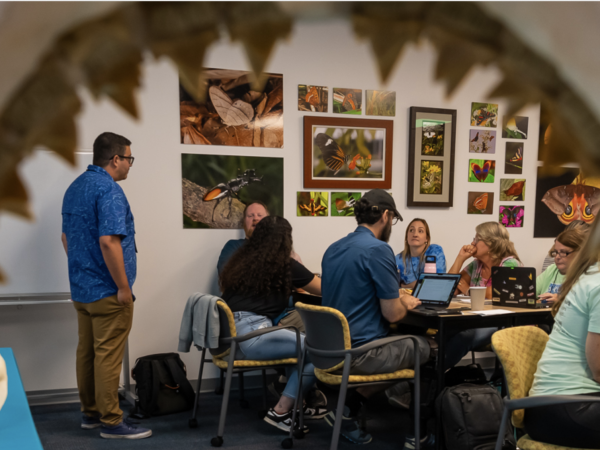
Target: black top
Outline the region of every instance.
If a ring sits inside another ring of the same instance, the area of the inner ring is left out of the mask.
[[[242,311],[251,312],[274,319],[288,307],[289,299],[283,292],[271,292],[268,294],[246,294],[234,292],[227,290],[223,294],[223,298],[230,308],[232,312],[238,312]],[[291,279],[293,287],[298,288],[302,288],[309,284],[313,279],[315,275],[304,266],[292,258],[290,262],[291,272]]]

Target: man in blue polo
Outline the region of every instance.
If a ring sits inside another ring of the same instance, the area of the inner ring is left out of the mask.
[[[134,296],[131,289],[136,277],[136,254],[134,221],[126,196],[117,182],[126,179],[134,159],[131,155],[130,141],[122,136],[106,132],[98,136],[93,145],[93,164],[73,182],[66,192],[62,206],[63,226],[62,241],[67,254],[71,295],[77,312],[79,336],[76,365],[78,389],[81,403],[82,419],[81,428],[86,429],[101,428],[100,437],[113,439],[139,439],[151,436],[151,431],[123,421],[118,395],[119,380],[125,346],[132,324]]]
[[[390,194],[385,191],[377,189],[368,192],[354,206],[358,226],[354,232],[331,245],[326,251],[322,261],[322,305],[340,310],[348,320],[353,348],[387,336],[389,332],[389,324],[401,320],[409,310],[416,307],[421,302],[410,295],[400,292],[394,253],[388,242],[393,224],[402,219]],[[401,340],[372,350],[352,360],[351,374],[364,375],[387,373],[414,366],[414,350],[412,340]],[[346,399],[345,417],[355,419],[342,426],[342,435],[354,443],[365,444],[373,439],[363,430],[357,418],[362,405],[374,394],[386,388],[379,386],[369,386],[350,391]],[[419,338],[421,363],[427,362],[431,349],[426,339]],[[324,419],[333,427],[336,411],[331,411]]]

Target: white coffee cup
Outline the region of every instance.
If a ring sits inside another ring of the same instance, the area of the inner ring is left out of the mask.
[[[485,301],[485,296],[487,288],[485,287],[470,287],[471,309],[475,311],[479,311],[484,309]]]

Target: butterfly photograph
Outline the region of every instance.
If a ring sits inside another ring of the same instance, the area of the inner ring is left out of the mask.
[[[304,162],[305,188],[335,188],[364,189],[376,187],[384,189],[387,183],[391,184],[391,171],[392,121],[384,120],[318,117],[314,116],[304,116]]]
[[[520,142],[506,142],[505,163],[505,174],[522,174],[523,170],[523,159],[524,143]]]
[[[396,91],[366,90],[366,106],[365,115],[384,116],[395,116],[396,104]]]
[[[497,127],[498,109],[498,104],[486,103],[473,102],[471,106],[471,119],[470,126],[486,127],[490,127],[494,128]]]
[[[443,178],[443,161],[435,161],[421,160],[420,191],[421,194],[442,194]]]
[[[444,140],[445,123],[440,121],[423,120],[422,125],[421,155],[434,156],[444,156],[445,141]]]
[[[525,199],[526,179],[500,179],[500,195],[499,197],[500,201],[524,201]]]
[[[513,206],[511,205],[501,205],[499,209],[499,223],[507,227],[523,227],[524,215],[524,206],[518,205]]]
[[[470,182],[493,183],[495,179],[495,161],[490,160],[471,159],[469,162],[469,176],[468,181]]]
[[[469,135],[469,153],[480,153],[495,154],[496,144],[496,130],[483,130],[471,129]]]
[[[468,192],[468,203],[467,214],[493,214],[494,200],[494,192]]]
[[[361,192],[331,192],[331,216],[355,216],[354,209],[355,204],[360,200],[361,196]]]
[[[196,95],[204,98],[196,98],[180,84],[179,94],[180,98],[180,139],[181,144],[206,145],[218,145],[252,147],[283,148],[283,75],[264,73],[257,81],[252,72],[235,70],[217,69],[204,69],[202,87]]]
[[[362,89],[357,89],[333,88],[333,113],[360,115],[362,114]]]
[[[253,201],[260,201],[266,205],[272,215],[283,215],[283,158],[225,155],[181,154],[182,180],[183,228],[204,228],[241,229],[243,213],[246,206]]]
[[[325,113],[328,112],[328,88],[322,86],[302,85],[298,85],[298,111],[317,112]]]
[[[306,216],[310,217],[321,216],[328,216],[328,200],[329,192],[297,192],[297,216]]]
[[[517,139],[527,139],[528,127],[528,117],[516,116],[511,118],[503,117],[506,122],[502,129],[502,138]]]

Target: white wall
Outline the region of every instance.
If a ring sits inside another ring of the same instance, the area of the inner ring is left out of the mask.
[[[189,295],[196,291],[217,293],[215,262],[226,240],[242,236],[241,230],[184,230],[182,226],[181,182],[181,153],[283,156],[285,175],[285,214],[294,228],[295,247],[309,269],[319,273],[322,256],[328,245],[355,229],[354,218],[329,217],[325,218],[295,217],[295,193],[302,189],[302,114],[297,109],[297,84],[367,89],[381,89],[374,62],[367,44],[356,42],[349,23],[328,21],[297,25],[290,41],[278,47],[266,70],[284,74],[284,149],[270,149],[181,145],[179,132],[178,75],[169,62],[148,60],[145,66],[139,100],[141,115],[139,122],[130,119],[109,101],[95,103],[85,94],[85,108],[79,119],[80,150],[90,150],[95,136],[104,131],[112,131],[129,137],[136,161],[127,180],[122,185],[129,199],[136,221],[138,256],[138,277],[134,289],[137,298],[130,347],[131,362],[143,354],[176,351],[182,310]],[[406,223],[415,217],[427,218],[432,230],[433,242],[442,245],[451,264],[461,245],[472,242],[475,226],[483,220],[498,220],[499,178],[503,177],[504,140],[497,129],[496,181],[493,185],[468,183],[468,144],[470,107],[472,101],[488,101],[485,95],[500,79],[495,69],[475,69],[452,98],[446,99],[441,85],[433,80],[435,53],[429,45],[408,48],[386,88],[397,91],[397,110],[394,125],[392,193],[406,222],[395,227],[390,243],[396,252],[401,252]],[[27,391],[76,387],[74,359],[77,338],[75,314],[69,305],[19,308],[3,307],[0,316],[0,346],[14,347]],[[409,106],[448,108],[458,110],[453,208],[406,208],[408,122]],[[520,113],[529,117],[529,138],[525,141],[523,177],[527,179],[524,228],[509,230],[524,263],[539,270],[552,239],[533,239],[533,225],[539,108],[531,106]],[[225,39],[207,52],[206,67],[246,70],[248,66],[241,48]],[[466,214],[468,190],[495,191],[495,215],[481,217]],[[197,376],[199,353],[182,354],[193,379]],[[205,377],[216,377],[216,370],[207,370]],[[506,105],[500,102],[500,116]]]

